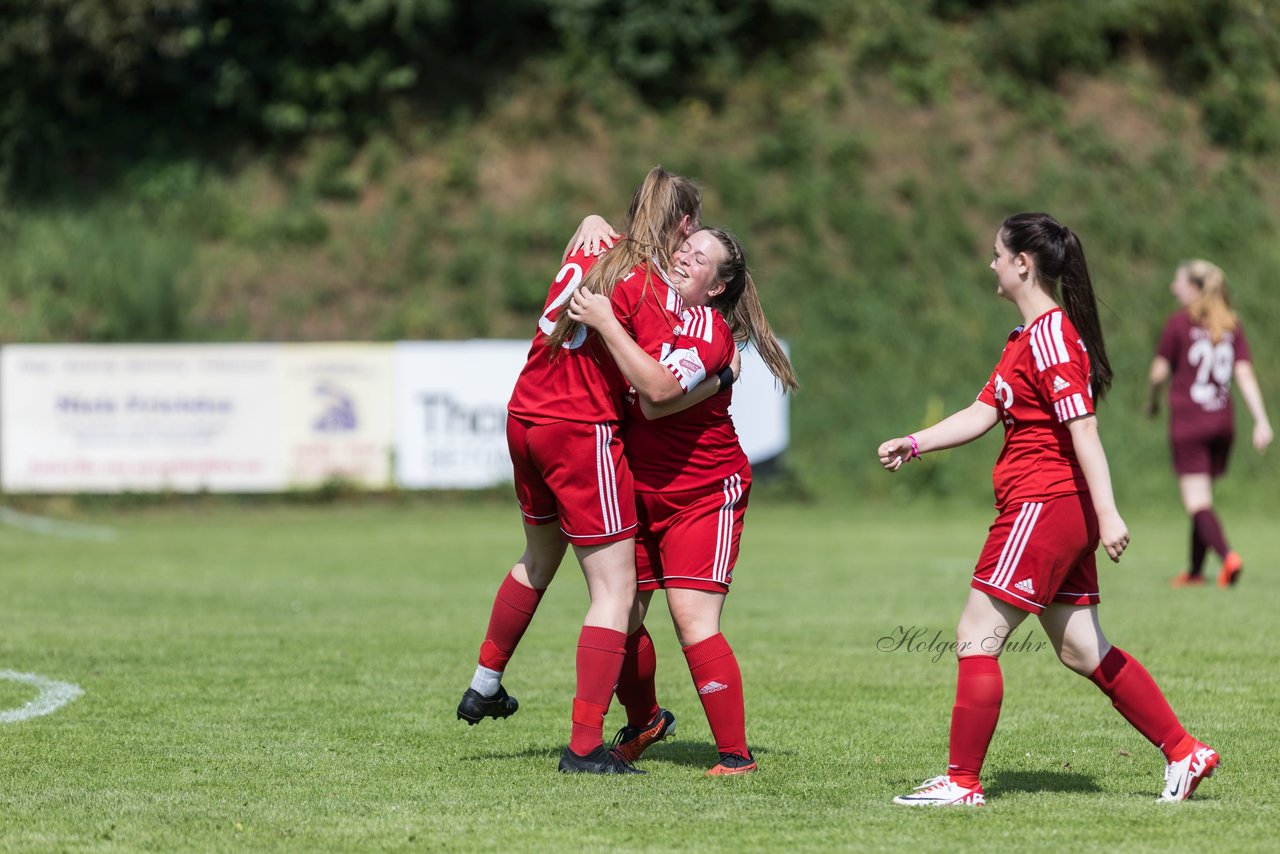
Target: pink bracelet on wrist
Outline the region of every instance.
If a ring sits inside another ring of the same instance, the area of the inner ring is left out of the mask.
[[[918,458],[921,456],[918,448],[918,442],[914,435],[909,435],[908,438],[912,447],[911,458]]]

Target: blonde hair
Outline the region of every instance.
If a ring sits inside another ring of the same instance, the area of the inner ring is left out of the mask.
[[[710,300],[710,306],[720,311],[728,323],[737,342],[751,340],[768,368],[785,390],[794,392],[799,388],[798,381],[788,357],[775,336],[764,312],[740,242],[736,236],[722,229],[711,227],[703,229],[716,237],[725,250],[725,259],[717,268],[717,280],[725,284],[725,289]]]
[[[684,239],[679,228],[686,215],[695,224],[700,217],[701,193],[694,181],[671,173],[656,165],[647,175],[630,202],[623,228],[626,239],[618,242],[595,263],[584,279],[580,287],[590,292],[610,296],[616,283],[638,265],[645,264],[645,288],[651,280],[653,263],[664,271],[672,266],[672,255]],[[547,341],[553,360],[561,354],[565,341],[572,340],[579,326],[563,311],[557,319],[554,329]]]
[[[1213,343],[1219,343],[1226,332],[1234,330],[1238,322],[1237,316],[1231,308],[1227,291],[1225,273],[1216,265],[1205,260],[1198,259],[1184,262],[1178,266],[1178,274],[1184,274],[1200,294],[1188,307],[1189,316],[1194,324],[1203,328],[1208,332]]]

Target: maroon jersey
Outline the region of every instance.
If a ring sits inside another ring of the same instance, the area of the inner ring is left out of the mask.
[[[530,423],[543,424],[559,421],[591,423],[619,422],[622,416],[624,394],[628,385],[600,338],[582,327],[571,340],[565,342],[562,353],[552,362],[546,342],[560,312],[596,260],[594,256],[576,253],[567,259],[552,284],[525,365],[516,383],[508,408],[510,414]],[[663,310],[655,294],[668,288],[659,276],[645,273],[645,265],[639,265],[615,286],[611,297],[615,313],[632,338],[636,337],[636,323],[646,321]]]
[[[994,407],[1005,426],[1005,441],[993,472],[997,508],[1004,509],[1023,502],[1037,502],[1057,496],[1087,492],[1087,485],[1077,459],[1067,422],[1094,413],[1089,377],[1090,365],[1085,346],[1064,311],[1057,307],[1036,318],[1029,326],[1016,328],[1009,337],[999,362],[977,399]]]
[[[713,487],[718,491],[726,479],[740,473],[748,465],[728,411],[732,394],[720,393],[678,413],[652,421],[645,418],[633,394],[623,431],[624,445],[637,491],[688,491]],[[709,307],[695,307],[684,311],[674,339],[657,342],[658,356],[687,392],[703,380],[731,363],[734,346],[731,330],[719,312]],[[637,337],[638,342],[653,356],[655,342]]]
[[[1230,385],[1236,361],[1252,361],[1243,328],[1238,323],[1234,330],[1224,332],[1220,341],[1214,344],[1208,331],[1194,324],[1186,308],[1171,315],[1165,326],[1156,353],[1167,360],[1171,367],[1171,379],[1169,388],[1170,430],[1174,438],[1201,439],[1233,433],[1233,412]]]

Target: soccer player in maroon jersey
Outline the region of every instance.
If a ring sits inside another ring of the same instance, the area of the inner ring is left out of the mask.
[[[967,602],[957,627],[958,680],[950,731],[948,770],[893,802],[913,806],[982,805],[986,799],[978,776],[1001,709],[1003,685],[998,659],[1006,640],[1029,614],[1036,615],[1064,665],[1094,682],[1133,726],[1164,753],[1167,763],[1161,801],[1183,801],[1218,767],[1218,753],[1186,733],[1153,678],[1137,660],[1108,642],[1097,619],[1099,592],[1094,553],[1100,541],[1112,561],[1118,561],[1129,543],[1129,532],[1115,505],[1108,465],[1099,436],[1094,407],[1110,386],[1111,376],[1083,248],[1077,235],[1045,213],[1024,213],[1006,219],[995,238],[993,263],[998,295],[1014,303],[1024,320],[1010,335],[997,365],[975,403],[924,430],[886,441],[877,449],[881,464],[890,472],[925,453],[969,443],[1003,422],[1005,438],[993,475],[998,514],[978,561]]]
[[[768,325],[738,239],[720,229],[704,229],[694,234],[677,252],[670,278],[689,308],[680,314],[675,340],[637,334],[633,341],[608,301],[580,292],[570,300],[569,315],[597,330],[635,391],[624,424],[624,444],[635,482],[640,524],[637,539],[638,598],[617,693],[629,719],[615,739],[615,751],[634,762],[647,748],[675,730],[675,717],[657,703],[654,679],[657,658],[643,621],[654,590],[664,589],[675,629],[719,751],[719,761],[707,772],[710,777],[754,772],[758,768],[746,742],[742,678],[734,652],[720,630],[720,617],[736,563],[751,483],[751,468],[739,442],[729,411],[735,338],[752,341],[773,373],[787,390],[798,387],[791,365]],[[671,414],[668,401],[713,375],[725,383],[726,391]]]
[[[1203,584],[1203,564],[1207,549],[1212,548],[1222,560],[1218,586],[1227,587],[1238,582],[1244,565],[1240,555],[1231,549],[1213,507],[1212,482],[1225,473],[1234,437],[1234,419],[1230,388],[1233,375],[1254,421],[1252,440],[1257,453],[1264,453],[1274,436],[1254,372],[1244,329],[1230,306],[1224,271],[1208,261],[1194,260],[1179,265],[1170,288],[1182,307],[1167,320],[1150,369],[1148,415],[1158,415],[1160,392],[1169,383],[1169,429],[1173,467],[1177,476],[1182,503],[1191,522],[1190,564],[1172,582],[1174,587]]]
[[[575,289],[584,284],[611,293],[622,317],[638,316],[656,269],[670,267],[671,254],[696,227],[700,216],[700,193],[692,182],[655,167],[633,197],[627,217],[627,239],[596,259],[580,251],[569,256],[552,284],[529,353],[509,403],[508,443],[514,465],[517,496],[524,519],[526,549],[498,590],[473,680],[458,706],[458,717],[473,725],[485,717],[505,718],[519,707],[500,684],[503,672],[571,543],[587,581],[591,602],[579,639],[571,740],[559,762],[562,772],[637,773],[637,769],[602,746],[602,724],[622,664],[626,631],[635,596],[635,505],[632,481],[619,434],[626,383],[598,340],[558,316]],[[624,288],[613,284],[626,274],[631,282]]]

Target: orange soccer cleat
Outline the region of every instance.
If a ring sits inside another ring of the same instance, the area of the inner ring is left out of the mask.
[[[1225,557],[1218,579],[1218,586],[1223,588],[1233,586],[1238,582],[1243,570],[1243,559],[1233,550]]]

